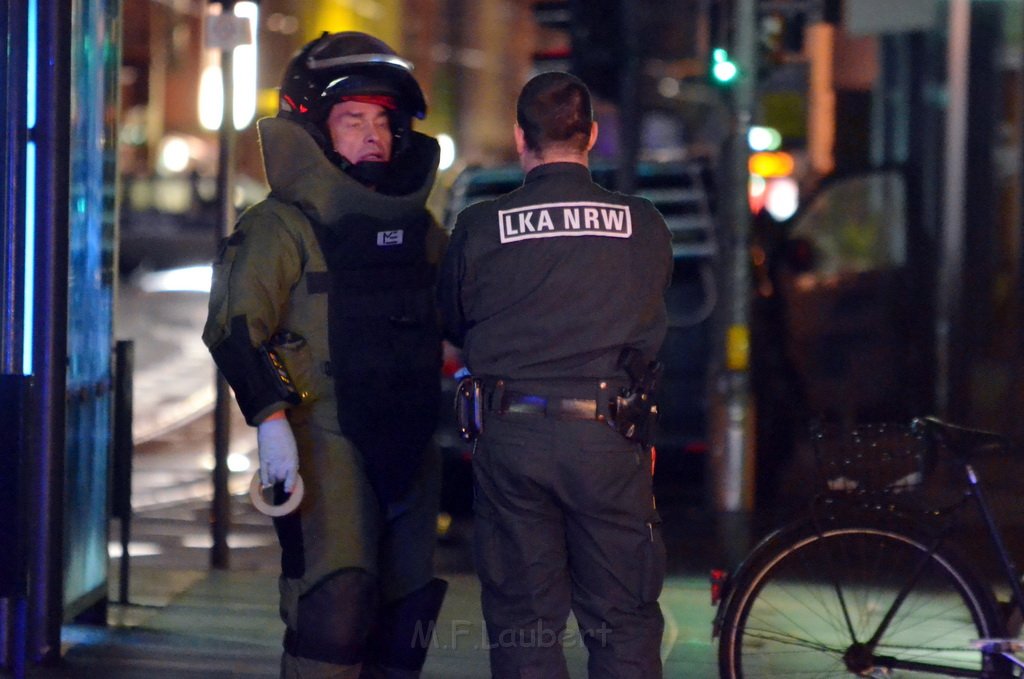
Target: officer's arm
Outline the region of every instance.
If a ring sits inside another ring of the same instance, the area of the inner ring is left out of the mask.
[[[462,283],[465,272],[465,258],[466,228],[457,222],[441,266],[437,291],[438,305],[442,318],[444,337],[456,347],[462,347],[466,329],[466,320],[461,300]]]
[[[665,277],[664,289],[667,290],[671,285],[674,272],[674,256],[672,246],[672,234],[666,222],[659,212],[658,217],[660,221],[664,226],[663,237],[665,244],[662,250],[662,266],[664,267]]]
[[[234,391],[241,411],[250,425],[257,425],[272,413],[298,403],[300,399],[285,370],[270,346],[270,339],[279,328],[291,290],[301,277],[302,261],[298,236],[284,227],[282,222],[272,214],[257,211],[244,214],[237,230],[225,243],[219,261],[215,264],[208,316],[203,338],[220,370]]]
[[[652,292],[660,288],[660,294],[651,298],[649,307],[644,315],[644,321],[638,331],[638,335],[633,345],[642,351],[647,360],[653,360],[664,340],[667,329],[668,318],[665,295],[671,284],[674,268],[671,232],[662,215],[648,199],[642,199],[646,210],[642,212],[645,226],[651,228],[645,230],[650,234],[648,258],[644,269],[647,273]]]

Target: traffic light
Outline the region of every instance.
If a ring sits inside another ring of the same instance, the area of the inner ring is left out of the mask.
[[[622,0],[572,0],[572,25],[570,29],[572,42],[572,70],[598,95],[612,101],[619,101],[622,68],[626,58],[622,14]]]
[[[542,1],[534,2],[532,7],[534,18],[539,25],[562,30],[568,30],[571,24],[572,16],[572,10],[568,0],[559,0],[555,1]]]
[[[636,68],[638,81],[651,81],[643,75],[642,61],[651,60],[670,62],[700,58],[703,48],[692,27],[703,17],[696,0],[545,0],[532,2],[533,16],[541,30],[538,34],[538,51],[534,54],[535,69],[540,71],[565,67],[583,80],[598,97],[621,104],[623,79]]]
[[[722,48],[714,48],[711,55],[710,72],[711,78],[714,83],[719,85],[726,86],[733,84],[738,78],[740,74],[738,66],[731,58],[726,49]]]
[[[617,101],[624,47],[621,26],[621,0],[562,0],[534,2],[532,6],[534,17],[539,26],[567,36],[568,40],[554,48],[544,49],[534,55],[535,66],[543,70],[567,68],[585,82],[595,94],[611,100]]]
[[[539,73],[550,71],[570,71],[572,53],[569,30],[571,23],[572,13],[567,0],[559,1],[535,2],[532,7],[535,21],[543,29],[551,29],[543,32],[533,56],[534,72]]]

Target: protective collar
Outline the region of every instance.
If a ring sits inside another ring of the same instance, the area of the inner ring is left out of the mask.
[[[313,219],[322,224],[332,224],[353,211],[386,219],[401,217],[422,211],[435,180],[440,148],[435,139],[414,131],[409,131],[409,148],[391,163],[382,191],[364,185],[332,163],[302,125],[285,118],[262,118],[257,124],[267,180],[275,197],[284,202],[295,204]]]

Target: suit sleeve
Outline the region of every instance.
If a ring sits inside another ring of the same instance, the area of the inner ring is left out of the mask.
[[[235,232],[225,240],[214,266],[208,316],[202,337],[215,362],[234,392],[241,411],[250,425],[256,425],[271,413],[302,401],[286,372],[270,348],[271,339],[278,329],[287,309],[292,289],[302,277],[303,261],[300,238],[272,213],[257,208],[242,217]]]

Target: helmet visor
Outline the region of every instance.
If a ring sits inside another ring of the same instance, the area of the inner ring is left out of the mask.
[[[307,57],[307,66],[312,70],[330,69],[338,67],[384,65],[411,71],[413,67],[410,62],[395,55],[383,54],[356,54],[333,56],[327,53],[331,44],[325,44],[322,49],[313,48]]]

